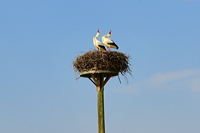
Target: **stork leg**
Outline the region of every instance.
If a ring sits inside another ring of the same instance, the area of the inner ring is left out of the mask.
[[[108,50],[109,51],[111,51],[109,47]]]

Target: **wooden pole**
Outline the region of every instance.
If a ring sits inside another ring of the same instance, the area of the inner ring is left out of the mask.
[[[105,127],[104,112],[104,82],[103,84],[104,76],[103,78],[101,74],[100,74],[98,79],[97,80],[98,84],[99,83],[97,86],[97,94],[98,110],[98,133],[105,133]]]
[[[105,124],[104,107],[104,88],[105,84],[109,81],[110,78],[118,75],[118,72],[109,70],[101,70],[95,71],[91,70],[93,71],[82,72],[81,75],[80,73],[81,77],[85,77],[87,78],[96,86],[97,90],[97,99],[98,121],[98,133],[105,133]],[[105,81],[104,79],[105,77]]]

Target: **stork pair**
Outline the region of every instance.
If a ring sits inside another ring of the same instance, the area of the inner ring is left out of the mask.
[[[114,41],[107,37],[110,37],[112,32],[112,30],[110,30],[110,32],[106,35],[102,36],[102,42],[104,43],[102,43],[96,39],[98,38],[100,34],[100,30],[98,29],[96,36],[93,38],[93,42],[95,47],[99,50],[102,51],[106,51],[105,45],[107,48],[109,52],[111,47],[112,48],[118,49],[119,48],[115,43]]]

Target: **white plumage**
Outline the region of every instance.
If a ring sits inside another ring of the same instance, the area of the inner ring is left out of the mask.
[[[110,38],[112,30],[110,30],[110,32],[106,35],[102,36],[102,41],[104,44],[108,49],[109,52],[111,47],[112,48],[118,49],[119,48],[112,39],[108,38],[109,36]]]
[[[102,51],[106,51],[106,49],[104,45],[99,41],[96,39],[99,37],[100,33],[99,28],[95,37],[93,37],[93,41],[94,45],[98,50]]]

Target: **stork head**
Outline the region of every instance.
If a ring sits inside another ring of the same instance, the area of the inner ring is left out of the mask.
[[[107,34],[111,34],[112,32],[112,30],[109,30],[111,31]]]
[[[100,31],[99,27],[97,32],[101,32]]]

